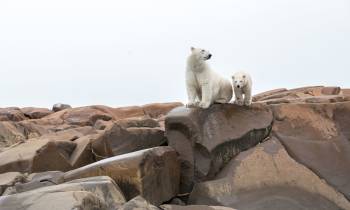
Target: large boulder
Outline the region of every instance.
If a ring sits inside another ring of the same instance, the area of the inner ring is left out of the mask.
[[[29,118],[30,119],[39,119],[48,115],[52,114],[54,112],[46,108],[27,107],[24,108],[21,109],[21,110],[25,116]]]
[[[177,154],[171,147],[156,147],[155,148],[147,149],[138,151],[105,159],[94,163],[65,173],[64,178],[66,180],[75,180],[73,179],[102,175],[109,175],[120,187],[128,200],[138,195],[142,196],[153,204],[157,205],[172,198],[177,195],[179,186],[180,172],[180,167]]]
[[[0,122],[0,150],[1,152],[1,148],[7,147],[13,145],[17,143],[24,142],[27,137],[26,138],[25,128],[24,128],[18,124],[19,123],[6,121],[4,122]]]
[[[23,112],[17,107],[9,107],[7,108],[0,108],[0,121],[21,121],[27,119]]]
[[[166,134],[169,146],[173,147],[180,155],[182,172],[181,177],[181,193],[190,192],[194,183],[212,178],[230,159],[242,151],[251,148],[268,137],[272,126],[273,117],[271,111],[265,107],[259,106],[244,107],[231,104],[214,104],[208,109],[187,108],[183,107],[176,108],[169,113],[166,118]]]
[[[276,120],[274,126],[273,131],[289,152],[294,159],[309,168],[350,199],[350,183],[349,179],[350,169],[350,118],[350,101],[345,103],[323,104],[294,104],[276,105],[272,106]]]
[[[133,127],[125,128],[120,125],[116,123],[111,127],[107,129],[97,138],[92,142],[92,147],[95,154],[101,157],[109,157],[123,154],[153,147],[160,146],[166,142],[164,135],[164,131],[159,128],[139,127]]]
[[[230,162],[215,178],[215,180],[196,184],[190,196],[189,203],[194,204],[219,205],[228,206],[243,210],[247,209],[252,210],[290,209],[330,210],[343,209],[350,209],[350,202],[340,193],[328,184],[306,167],[298,163],[290,157],[284,148],[276,138],[272,138],[256,147],[241,153]]]
[[[20,144],[15,147],[11,148],[0,153],[0,173],[15,171],[20,172],[27,172],[31,173],[51,170],[55,170],[66,171],[72,169],[70,162],[70,156],[76,147],[76,143],[67,141],[52,141],[45,139],[47,140],[43,140],[27,141],[26,143]]]

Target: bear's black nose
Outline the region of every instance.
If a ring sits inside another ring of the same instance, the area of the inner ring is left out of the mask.
[[[212,54],[209,54],[208,57],[209,60],[212,56]]]
[[[237,85],[237,88],[240,88],[240,85]]]

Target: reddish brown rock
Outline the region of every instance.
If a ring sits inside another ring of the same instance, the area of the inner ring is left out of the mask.
[[[350,184],[349,180],[350,168],[350,139],[349,131],[350,115],[350,102],[342,102],[344,103],[320,104],[293,104],[272,106],[276,120],[274,124],[273,131],[286,148],[293,158],[313,171],[342,193],[349,199],[350,197]]]
[[[151,118],[147,116],[142,116],[144,117],[137,117],[129,118],[118,120],[117,119],[116,123],[125,128],[136,127],[146,127],[151,128],[160,127],[159,122],[154,119]]]
[[[150,116],[152,118],[158,118],[163,115],[165,115],[170,111],[175,108],[184,105],[180,102],[173,102],[171,103],[155,103],[149,104],[142,106],[143,109],[146,115]]]
[[[97,120],[103,120],[107,121],[113,119],[113,116],[110,115],[95,108],[91,107],[81,107],[79,108],[75,108],[67,110],[62,116],[62,118],[66,123],[74,125],[85,126],[93,126]]]
[[[263,98],[279,93],[287,91],[287,89],[285,88],[278,88],[280,89],[276,89],[268,91],[267,91],[257,94],[253,96],[253,100],[254,102],[259,101]]]
[[[122,190],[126,198],[130,199],[138,195],[141,195],[151,203],[157,205],[174,197],[178,192],[180,173],[180,169],[177,154],[171,147],[156,147],[150,149],[142,150],[135,152],[108,158],[80,168],[68,172],[64,175],[65,180],[73,180],[78,178],[89,177],[100,175],[108,175],[115,181]]]
[[[216,104],[207,109],[192,109],[181,107],[175,109],[170,112],[166,119],[166,134],[169,145],[175,149],[179,153],[182,162],[181,193],[188,192],[192,189],[193,184],[212,177],[233,157],[241,151],[248,149],[254,146],[265,139],[269,134],[272,124],[272,112],[262,106],[253,106],[249,108],[230,104],[224,104],[220,105]]]
[[[189,204],[221,205],[233,207],[242,210],[246,210],[257,209],[261,210],[282,209],[306,209],[315,210],[350,209],[350,203],[344,196],[321,179],[305,166],[301,165],[291,158],[277,139],[273,138],[247,151],[241,153],[230,162],[215,178],[215,180],[196,184],[190,196]]]
[[[340,87],[323,87],[321,93],[324,95],[338,95],[340,93],[341,89]]]
[[[10,107],[6,108],[0,108],[0,121],[21,121],[27,119],[23,113],[19,108],[15,107]]]
[[[48,115],[52,114],[54,112],[46,108],[42,108],[28,107],[24,107],[26,108],[22,108],[21,110],[27,118],[32,119],[39,119]]]

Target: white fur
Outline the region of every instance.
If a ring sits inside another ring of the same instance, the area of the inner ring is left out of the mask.
[[[188,102],[187,106],[190,107],[195,106],[203,108],[207,108],[215,102],[220,103],[227,103],[232,99],[233,92],[230,80],[224,78],[212,70],[206,62],[206,60],[210,59],[211,55],[208,51],[201,49],[195,48],[191,48],[191,55],[187,58],[186,81],[187,90],[188,98]]]
[[[251,77],[248,73],[244,72],[237,72],[232,76],[233,90],[234,88],[235,98],[235,103],[239,105],[243,105],[243,104],[247,106],[251,105],[252,99],[252,81]]]

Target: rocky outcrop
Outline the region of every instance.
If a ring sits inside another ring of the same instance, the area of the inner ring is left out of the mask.
[[[0,193],[0,209],[160,209],[254,209],[258,210],[301,209],[349,209],[350,191],[349,167],[350,163],[350,90],[337,87],[311,86],[287,90],[283,88],[265,92],[254,96],[254,103],[249,107],[226,104],[215,104],[208,109],[184,108],[181,103],[161,103],[115,108],[99,105],[73,108],[60,106],[52,111],[44,108],[19,108],[13,107],[0,109]]]
[[[272,127],[273,116],[271,111],[265,107],[259,106],[253,106],[250,108],[228,104],[222,105],[214,105],[205,110],[180,107],[173,110],[169,113],[166,119],[166,134],[170,146],[174,148],[180,154],[181,162],[181,193],[190,192],[194,183],[200,182],[214,177],[217,172],[233,157],[242,151],[250,148],[267,138]]]

